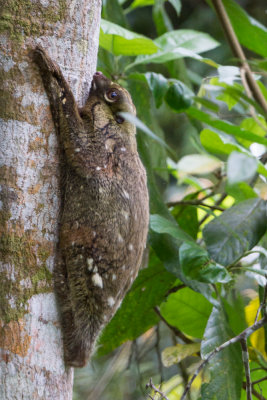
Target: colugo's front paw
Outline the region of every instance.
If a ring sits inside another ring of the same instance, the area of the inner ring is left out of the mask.
[[[39,45],[38,44],[34,50],[33,48],[33,58],[34,62],[38,65],[40,69],[44,71],[48,71],[54,75],[55,77],[59,77],[60,75],[60,69],[58,65],[54,62],[52,60],[47,53],[43,47]]]

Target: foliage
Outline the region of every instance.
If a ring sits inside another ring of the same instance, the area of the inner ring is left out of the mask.
[[[138,118],[125,115],[139,128],[137,137],[140,156],[147,170],[151,213],[149,238],[150,256],[147,268],[142,270],[119,310],[104,332],[99,344],[99,355],[107,354],[128,340],[136,340],[142,335],[154,336],[161,318],[165,327],[164,334],[170,338],[173,331],[176,336],[175,345],[171,346],[161,339],[162,360],[167,369],[175,363],[179,369],[167,374],[161,389],[170,400],[180,399],[186,384],[185,378],[193,375],[199,362],[215,348],[253,324],[260,303],[263,299],[266,279],[267,177],[266,161],[267,131],[266,113],[262,107],[251,95],[237,66],[228,64],[233,58],[228,57],[227,66],[215,61],[214,50],[221,44],[207,33],[193,29],[174,29],[172,15],[180,13],[184,4],[179,0],[135,0],[131,2],[122,0],[108,0],[104,3],[100,37],[99,70],[129,89],[136,106]],[[240,344],[236,343],[219,352],[205,367],[196,384],[191,387],[191,399],[239,400],[246,397],[244,387],[245,376]],[[233,0],[223,0],[224,5],[241,44],[255,54],[251,62],[256,72],[256,84],[267,101],[267,91],[263,84],[266,73],[266,48],[267,28],[251,17]],[[254,369],[252,380],[256,381],[266,375],[267,329],[261,328],[250,337],[249,346],[250,367]],[[157,35],[153,40],[132,30],[129,16],[143,7],[150,8]],[[252,389],[267,398],[267,382],[263,380]],[[157,380],[157,366],[155,362],[149,373]],[[202,75],[193,72],[199,62]],[[161,398],[159,394],[152,398]],[[139,398],[135,391],[135,399]]]

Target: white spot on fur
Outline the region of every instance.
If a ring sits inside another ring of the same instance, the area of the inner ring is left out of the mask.
[[[93,270],[93,272],[98,272],[98,269],[96,265]]]
[[[116,274],[112,274],[112,281],[115,281],[117,278]]]
[[[83,259],[83,255],[81,253],[79,256],[80,259]]]
[[[96,167],[96,169],[97,171],[101,170],[101,167],[97,166],[99,167]]]
[[[121,150],[123,152],[127,151],[126,150],[126,148],[125,147],[121,147],[120,151]]]
[[[120,242],[124,242],[124,240],[120,234],[118,234],[118,241]]]
[[[92,276],[92,281],[95,287],[96,286],[102,288],[103,288],[103,282],[101,277],[98,273],[94,273]]]
[[[93,232],[93,237],[97,236],[96,235],[96,232],[94,230]]]
[[[133,249],[133,245],[130,243],[128,247],[128,248],[131,252]]]
[[[73,240],[72,245],[73,246],[75,246],[75,242]]]
[[[129,193],[125,190],[123,190],[124,197],[128,199],[130,198]]]
[[[109,306],[112,307],[115,303],[115,301],[113,297],[108,297],[107,301]]]
[[[122,214],[127,221],[129,218],[129,214],[124,210],[122,210]]]
[[[65,104],[66,102],[66,98],[63,98],[62,103]]]
[[[80,152],[80,150],[81,149],[77,148],[76,147],[75,152]]]
[[[125,271],[126,268],[124,264],[122,267],[123,272],[124,271]]]
[[[93,259],[91,258],[87,258],[86,263],[87,261],[88,269],[90,272],[93,268]]]

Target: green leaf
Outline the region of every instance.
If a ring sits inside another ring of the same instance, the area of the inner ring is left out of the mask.
[[[224,267],[212,261],[209,256],[207,251],[195,243],[183,243],[180,248],[179,255],[180,263],[184,273],[187,277],[202,282],[211,283],[215,283],[219,282],[224,283],[231,281],[231,277],[227,271]]]
[[[265,137],[267,133],[267,124],[265,119],[261,116],[257,116],[259,123],[253,118],[247,118],[243,119],[240,125],[241,128],[249,131],[261,137]],[[247,147],[249,147],[251,142],[239,139],[239,142],[243,145]]]
[[[181,82],[177,80],[176,80],[172,82],[171,81],[170,87],[169,87],[165,96],[165,100],[168,105],[175,111],[177,112],[181,112],[185,110],[191,106],[193,102],[194,93],[185,85]]]
[[[165,139],[163,130],[161,129],[155,116],[155,108],[153,99],[145,77],[143,74],[131,74],[127,82],[127,87],[131,94],[134,103],[136,107],[137,114],[142,121],[163,141]],[[137,134],[138,148],[140,152],[140,144],[142,144],[147,160],[143,159],[146,164],[147,174],[150,167],[152,171],[151,175],[154,175],[154,170],[157,169],[157,174],[167,182],[169,178],[167,170],[166,159],[167,157],[166,152],[166,148],[149,136],[142,133],[138,130]],[[151,195],[149,200],[153,201]],[[149,180],[152,179],[150,175]]]
[[[155,103],[157,108],[161,105],[164,97],[168,89],[168,80],[162,75],[157,73],[151,72],[149,72],[144,74],[150,89],[152,92],[155,99]]]
[[[197,208],[194,206],[192,206],[176,205],[171,212],[172,214],[175,218],[178,224],[181,228],[182,229],[194,239],[198,238],[197,237],[199,227],[198,223]],[[189,200],[191,196],[188,196]],[[187,200],[186,196],[185,200]]]
[[[224,82],[228,84],[232,85],[236,79],[240,79],[240,70],[238,67],[234,66],[219,66],[218,70],[219,76],[219,80],[220,82]]]
[[[267,50],[266,46],[267,38],[267,28],[259,22],[247,14],[235,1],[231,0],[222,0],[225,7],[239,41],[246,47],[256,53],[264,57],[267,57]]]
[[[231,136],[230,136],[226,134],[222,133],[215,132],[209,129],[203,129],[200,134],[200,139],[201,143],[205,148],[208,152],[218,155],[221,154],[229,155],[232,151],[248,151],[241,147]]]
[[[131,9],[134,9],[140,7],[149,6],[154,4],[155,0],[134,0],[132,4],[130,6]]]
[[[179,342],[179,344],[165,348],[162,353],[162,360],[163,364],[165,367],[169,367],[175,364],[177,364],[184,359],[189,356],[193,355],[198,352],[199,352],[200,348],[200,343],[184,344],[180,344]]]
[[[241,349],[240,344],[236,343],[224,349],[212,358],[206,368],[207,368],[210,374],[210,383],[204,383],[201,388],[202,400],[240,400],[242,384],[243,372]],[[201,353],[204,358],[214,349],[231,338],[233,335],[228,325],[228,322],[222,309],[214,307],[208,321],[204,335],[204,339],[201,344]]]
[[[210,100],[203,97],[201,97],[195,96],[194,99],[195,102],[200,104],[202,105],[206,108],[214,112],[218,112],[217,113],[220,111],[220,107],[213,101]]]
[[[99,354],[106,354],[119,346],[127,340],[133,340],[145,332],[152,326],[158,322],[158,317],[153,308],[162,302],[167,292],[172,286],[176,278],[165,269],[154,257],[149,267],[141,270],[131,289],[125,297],[121,306],[111,321],[104,330],[99,342],[100,346],[99,350]]]
[[[179,240],[193,242],[193,241],[192,237],[185,232],[179,227],[175,221],[171,221],[159,215],[155,214],[150,216],[150,228],[154,231],[158,233],[166,233],[170,235]]]
[[[179,17],[180,14],[182,5],[181,4],[181,0],[168,0],[169,2],[170,3],[171,3],[176,12]]]
[[[238,183],[242,181],[247,181],[251,180],[254,176],[257,170],[258,164],[257,160],[255,158],[243,153],[233,151],[230,155],[228,159],[227,168],[227,173],[228,183],[231,185]]]
[[[235,139],[228,135],[223,132],[219,133],[208,129],[201,130],[200,140],[205,149],[211,153],[218,155],[221,154],[225,154],[225,155],[229,154],[233,151],[237,151],[245,154],[252,158],[251,153],[245,148],[238,144]],[[258,166],[257,168],[257,172],[267,177],[267,171],[264,165],[258,160],[254,158],[256,161]]]
[[[134,62],[131,66],[140,64],[155,63],[162,63],[179,58],[187,57],[191,57],[200,60],[204,59],[198,54],[210,50],[218,46],[220,44],[208,35],[204,33],[191,30],[173,30],[175,31],[168,32],[156,39],[154,42],[158,47],[160,49],[154,55],[138,56]]]
[[[223,297],[222,299],[223,305],[225,310],[227,314],[227,319],[229,326],[234,333],[234,335],[237,335],[245,329],[247,328],[247,325],[245,317],[245,308],[244,299],[241,295],[237,290],[233,290],[228,292],[228,301],[226,301]]]
[[[226,186],[226,190],[227,194],[233,197],[236,201],[237,202],[243,201],[250,198],[256,198],[258,197],[255,191],[245,182],[240,182],[238,183],[230,186],[228,185]]]
[[[155,3],[153,9],[153,18],[156,28],[158,36],[159,35],[161,35],[167,32],[172,30],[173,28],[171,21],[166,11],[164,6],[165,0],[155,0]]]
[[[127,27],[127,22],[121,5],[118,0],[107,0],[103,9],[103,14],[102,16],[107,20],[116,24],[120,26]]]
[[[128,121],[130,122],[145,133],[151,138],[156,141],[167,149],[171,154],[176,156],[176,155],[170,147],[159,137],[153,132],[141,121],[134,115],[126,112],[120,112],[120,115]]]
[[[222,131],[228,134],[230,134],[238,138],[246,139],[253,143],[254,142],[262,144],[267,145],[267,139],[259,136],[251,132],[229,123],[229,122],[217,119],[206,113],[193,107],[186,110],[187,115],[200,121],[206,123],[206,124]]]
[[[122,55],[135,56],[141,54],[152,54],[158,51],[158,47],[152,40],[141,35],[137,34],[111,22],[101,19],[100,40],[100,46],[109,51],[115,55]]]
[[[198,175],[207,174],[213,172],[218,169],[222,167],[222,162],[216,158],[212,156],[205,154],[191,154],[181,158],[177,165],[177,169],[180,174],[187,174]]]
[[[229,209],[206,225],[203,231],[203,237],[207,246],[208,251],[212,259],[224,266],[232,264],[245,254],[244,253],[256,245],[266,230],[267,225],[266,208],[266,202],[258,198],[256,199],[250,199],[239,203]]]
[[[168,31],[169,31],[173,30],[173,26],[168,14],[166,11],[165,6],[167,0],[155,0],[155,3],[153,9],[153,19],[156,26],[157,31],[158,35],[161,35]],[[181,10],[181,5],[180,0],[169,0],[176,12],[178,16],[179,15]]]
[[[188,288],[184,288],[168,296],[167,302],[162,303],[160,309],[161,313],[168,323],[176,327],[184,333],[197,338],[202,338],[212,307],[210,303],[200,294],[195,292]]]

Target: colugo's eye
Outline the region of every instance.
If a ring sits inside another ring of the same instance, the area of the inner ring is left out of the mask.
[[[119,95],[119,93],[117,89],[110,89],[105,93],[105,97],[106,101],[110,102],[114,102],[118,99]]]

